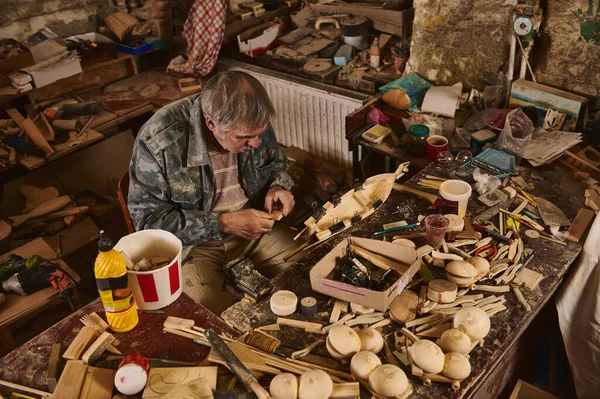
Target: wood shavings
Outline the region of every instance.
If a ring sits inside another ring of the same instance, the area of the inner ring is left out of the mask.
[[[525,310],[529,312],[532,308],[531,307],[524,297],[522,293],[518,287],[514,285],[512,285],[513,290],[517,298],[521,304],[525,309]]]

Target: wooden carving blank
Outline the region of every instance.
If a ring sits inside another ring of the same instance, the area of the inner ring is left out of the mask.
[[[419,300],[419,296],[415,293],[409,290],[405,289],[400,294],[390,305],[390,317],[396,322],[401,323],[405,323],[415,319],[416,315],[417,308]]]
[[[577,214],[571,225],[568,230],[567,240],[578,243],[581,238],[585,232],[587,228],[595,216],[595,212],[589,209],[581,208]]]
[[[81,356],[92,342],[97,338],[97,334],[94,328],[86,326],[84,326],[80,331],[73,341],[69,346],[63,355],[63,358],[72,360],[76,359],[80,359]]]
[[[48,155],[52,154],[54,151],[43,136],[40,131],[31,119],[23,117],[18,110],[13,108],[14,109],[7,109],[6,111],[9,116],[15,121],[20,128],[27,132],[28,137],[33,141],[33,143],[41,149]]]
[[[96,340],[85,352],[82,357],[83,362],[86,364],[94,363],[102,354],[114,340],[114,336],[108,332],[104,331]]]

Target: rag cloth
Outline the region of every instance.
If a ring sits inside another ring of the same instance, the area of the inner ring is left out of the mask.
[[[578,399],[598,398],[600,388],[600,335],[600,216],[596,216],[585,243],[577,265],[559,292],[557,297],[556,304],[560,328],[572,372]]]
[[[194,74],[205,76],[211,72],[216,63],[225,32],[226,20],[227,0],[196,0],[190,10],[183,29],[183,36],[187,44],[187,59],[180,56],[172,60],[167,69],[183,74],[189,75]]]

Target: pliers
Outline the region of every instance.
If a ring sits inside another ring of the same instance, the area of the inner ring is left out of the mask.
[[[490,244],[492,243],[485,245],[475,251],[475,256],[479,256],[484,258],[491,259],[496,256],[496,255],[498,251],[497,246],[496,244]]]

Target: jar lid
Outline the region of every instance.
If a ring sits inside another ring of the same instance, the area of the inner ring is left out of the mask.
[[[430,131],[428,127],[428,126],[421,124],[415,124],[411,126],[410,125],[409,132],[410,134],[417,137],[423,137],[428,135]]]

